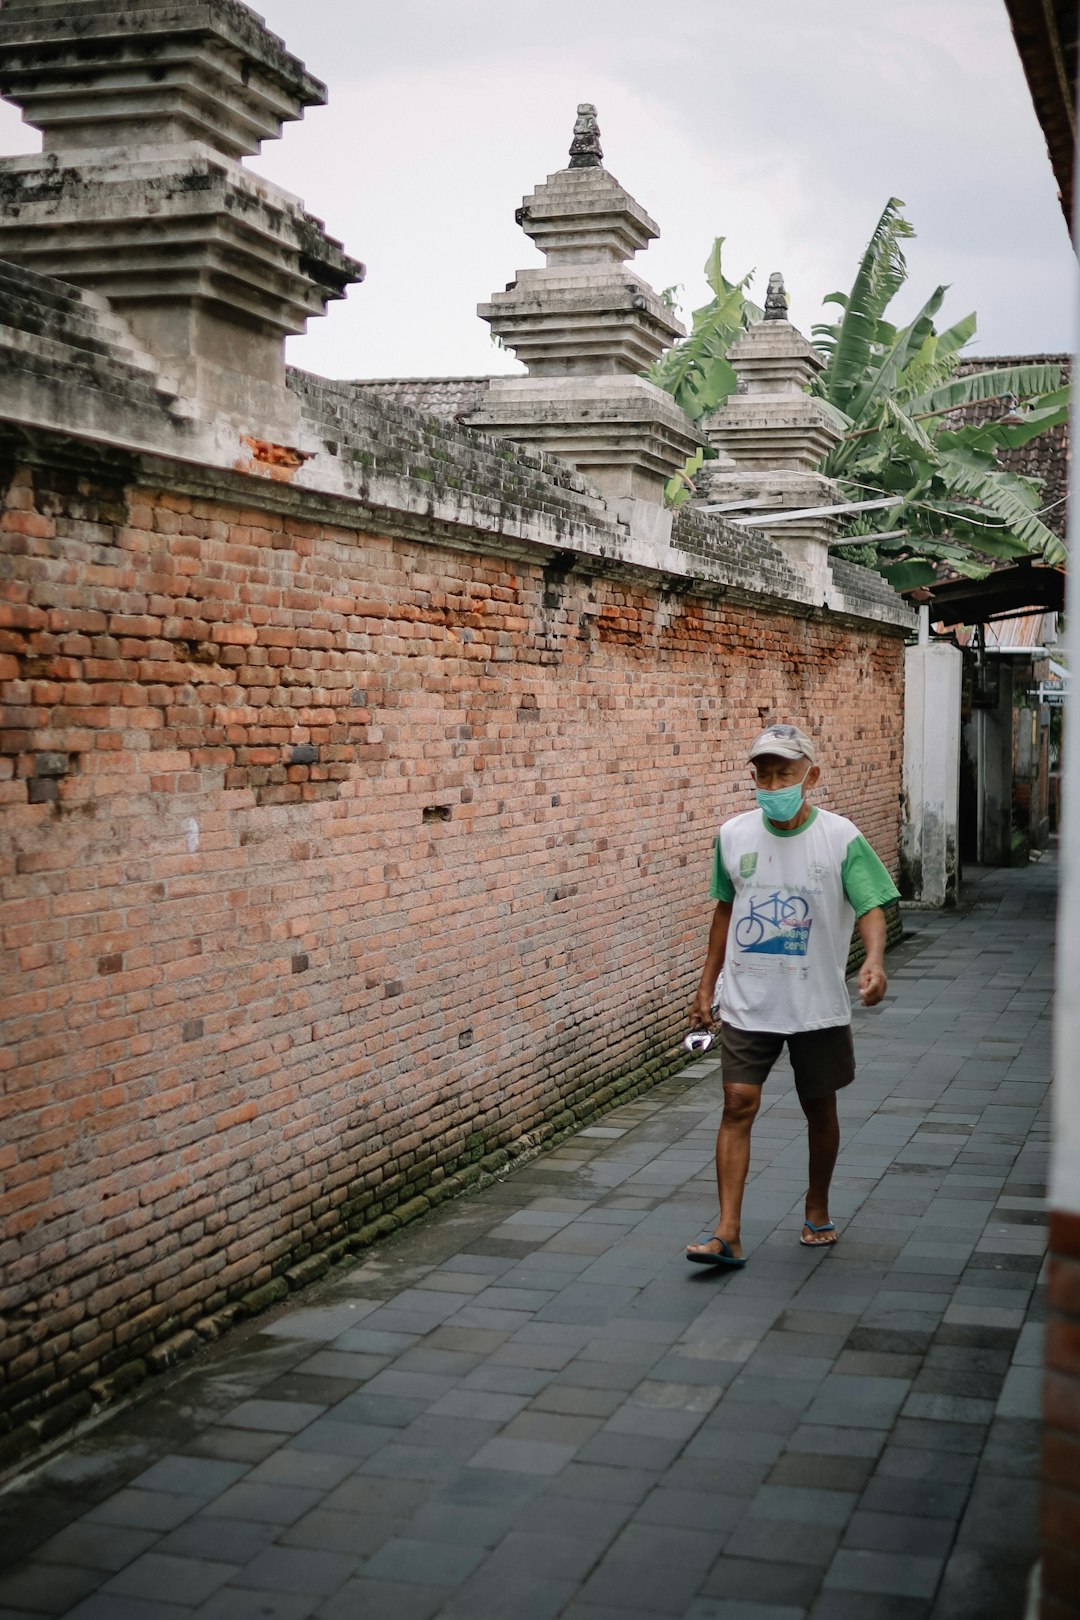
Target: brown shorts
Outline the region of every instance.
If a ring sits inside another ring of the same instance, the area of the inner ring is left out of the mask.
[[[762,1085],[780,1054],[786,1041],[799,1095],[810,1100],[826,1097],[852,1083],[855,1077],[855,1061],[851,1025],[845,1025],[787,1035],[743,1030],[724,1023],[721,1028],[722,1077],[725,1084]]]

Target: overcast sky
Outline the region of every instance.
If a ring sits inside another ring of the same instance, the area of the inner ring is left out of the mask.
[[[306,0],[265,0],[256,8],[330,90],[329,107],[313,110],[252,164],[295,193],[368,268],[367,281],[289,347],[293,362],[337,377],[479,374],[514,369],[512,358],[494,348],[474,306],[541,257],[513,222],[523,194],[565,164],[577,102],[597,103],[606,166],[656,219],[663,234],[634,265],[657,289],[681,282],[686,309],[707,297],[701,269],[714,235],[724,235],[727,274],[758,270],[753,290],[761,301],[769,271],[785,272],[793,320],[806,330],[820,317],[823,294],[850,285],[860,253],[889,195],[901,197],[918,236],[908,247],[912,291],[901,313],[910,314],[939,281],[952,285],[943,316],[979,315],[978,349],[985,354],[1066,350],[1073,342],[1072,254],[1052,174],[1000,0],[767,0]],[[8,108],[0,109],[0,151],[30,150],[36,139]]]

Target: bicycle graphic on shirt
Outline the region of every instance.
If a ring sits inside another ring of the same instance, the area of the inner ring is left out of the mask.
[[[741,950],[766,954],[806,956],[811,923],[809,919],[809,905],[803,897],[798,895],[785,896],[775,890],[767,899],[757,902],[751,898],[749,913],[740,918],[735,927],[735,943]]]

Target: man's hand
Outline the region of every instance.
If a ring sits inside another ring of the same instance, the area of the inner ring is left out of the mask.
[[[868,958],[861,967],[858,978],[860,998],[863,1005],[869,1007],[876,1005],[884,998],[887,990],[887,979],[882,963]]]
[[[859,972],[858,981],[861,1002],[865,1006],[870,1007],[878,1004],[886,994],[887,982],[883,964],[886,941],[886,924],[882,907],[874,907],[858,919],[858,928],[866,953],[866,958]]]
[[[711,990],[699,988],[689,1009],[689,1021],[691,1030],[711,1029],[713,1023],[711,1003]]]

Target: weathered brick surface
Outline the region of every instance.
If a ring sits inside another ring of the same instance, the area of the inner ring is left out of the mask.
[[[109,1394],[148,1361],[173,1359],[232,1301],[250,1310],[308,1272],[308,1256],[372,1237],[521,1145],[670,1064],[702,950],[710,840],[720,818],[746,804],[744,739],[770,717],[796,716],[820,737],[825,801],[853,815],[892,867],[897,856],[902,648],[894,635],[662,590],[643,573],[620,578],[357,531],[77,472],[24,466],[9,472],[0,526],[6,562],[0,586],[0,799],[4,814],[2,944],[7,1029],[2,1064],[3,1405],[14,1428],[87,1389]]]

